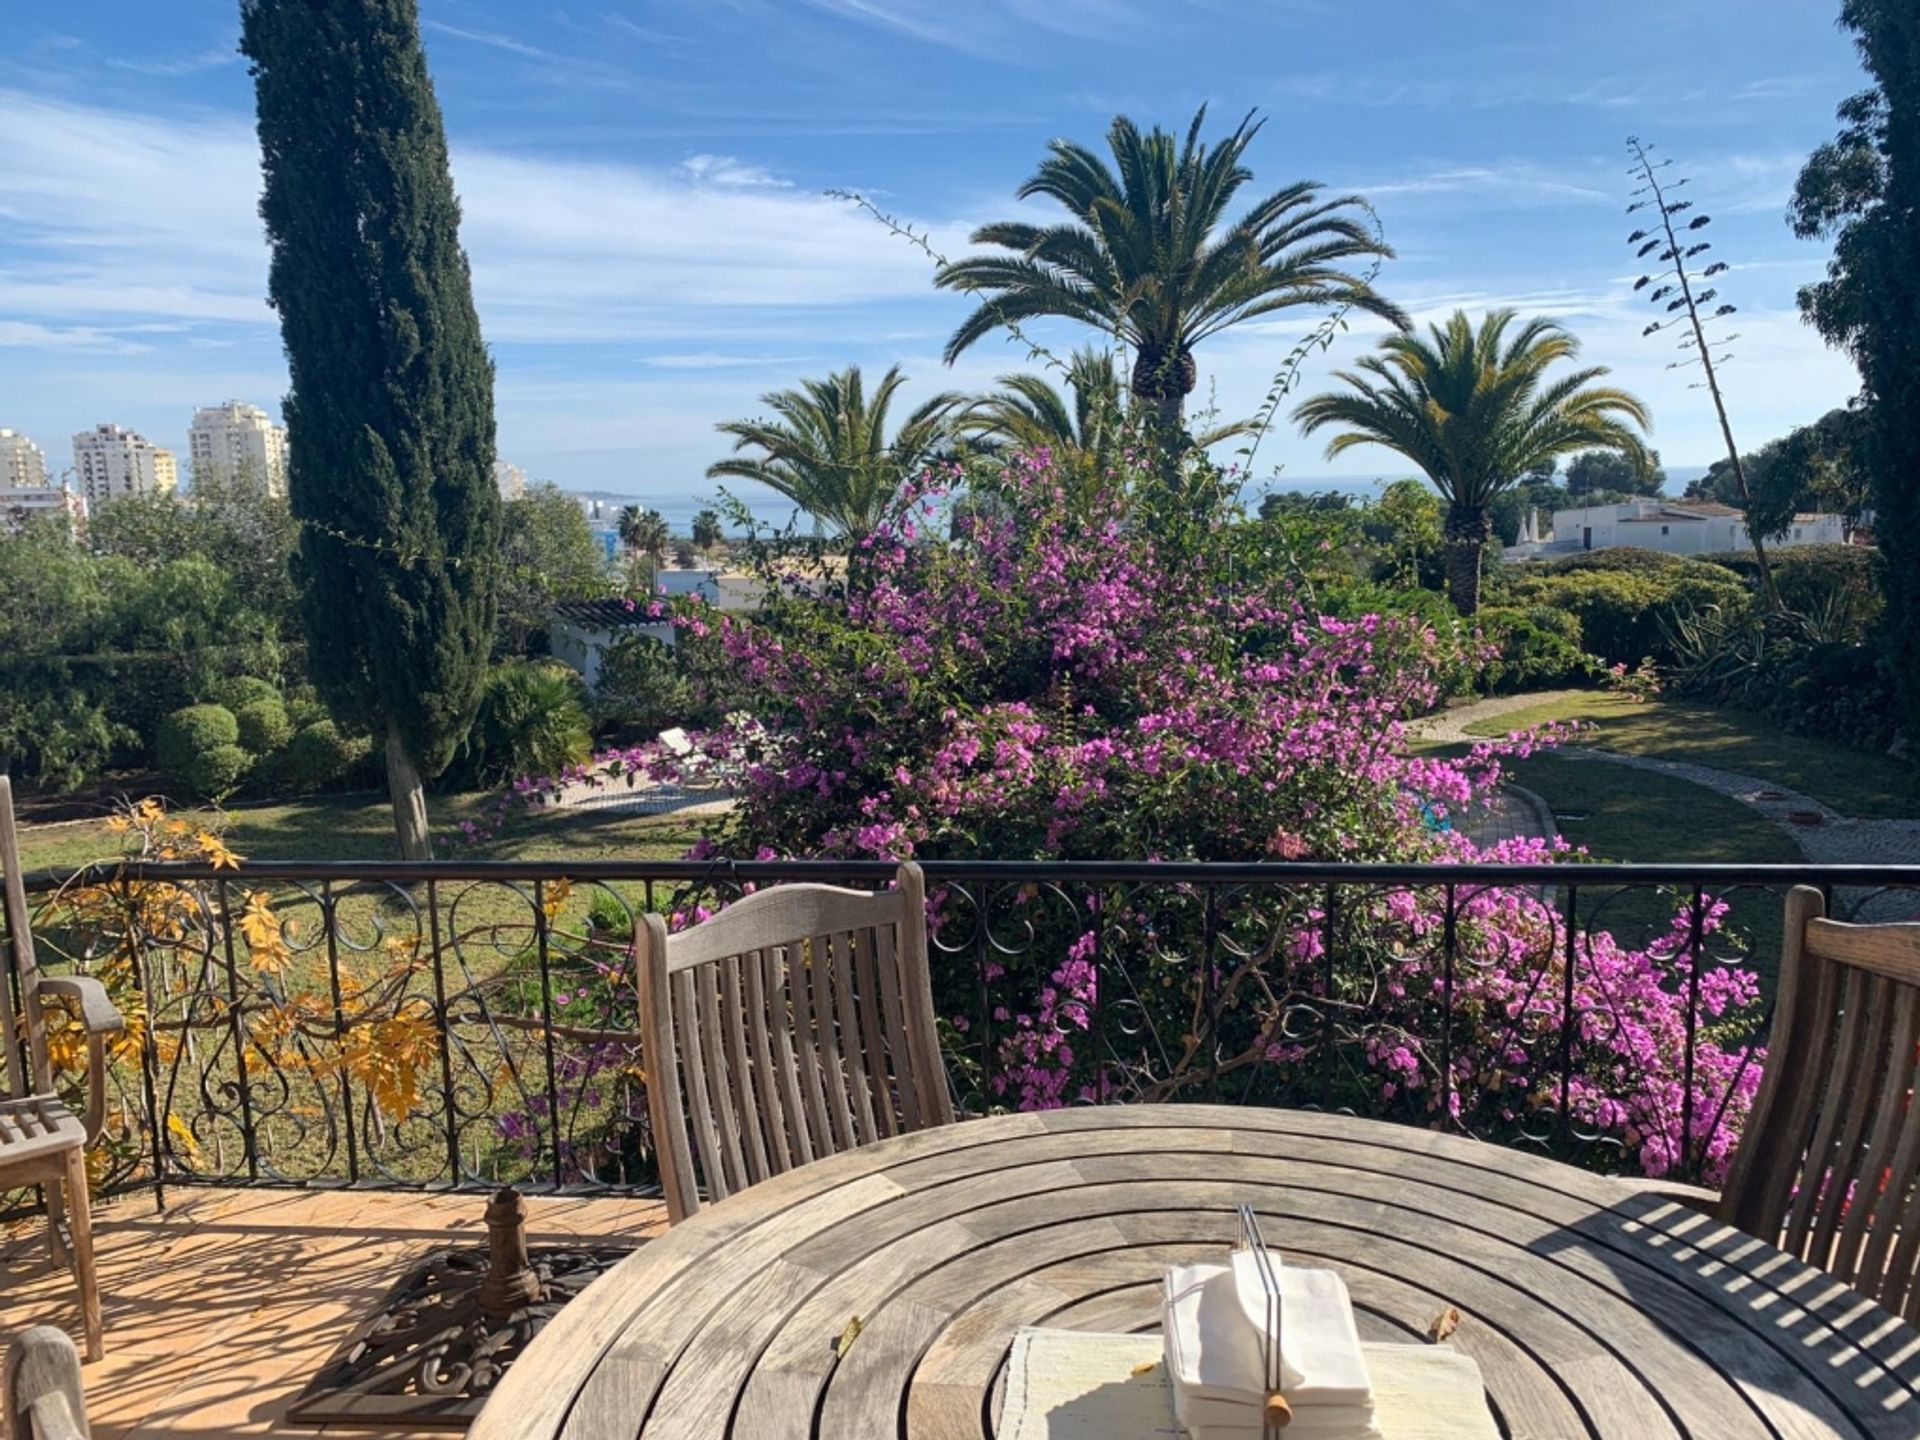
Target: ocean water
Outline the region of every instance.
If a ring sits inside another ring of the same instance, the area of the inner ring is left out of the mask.
[[[687,492],[622,493],[599,491],[568,492],[600,501],[607,524],[622,506],[636,504],[662,512],[676,536],[688,534],[694,516],[703,509],[719,509],[716,490],[703,487]],[[1260,498],[1268,492],[1310,494],[1333,492],[1348,495],[1360,503],[1377,499],[1387,485],[1405,474],[1387,474],[1364,478],[1349,476],[1283,476],[1250,483],[1242,494],[1249,509],[1257,508]],[[738,499],[748,505],[761,527],[782,528],[794,520],[797,507],[777,493],[746,482],[730,482],[727,489]],[[1678,497],[1690,481],[1705,474],[1707,466],[1673,466],[1667,468],[1668,482],[1663,493]]]

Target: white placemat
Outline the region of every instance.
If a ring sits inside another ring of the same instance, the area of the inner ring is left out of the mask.
[[[1183,1435],[1173,1415],[1170,1387],[1161,1358],[1163,1345],[1158,1334],[1099,1334],[1025,1328],[1017,1334],[1009,1359],[1004,1404],[997,1432],[1002,1440],[1178,1440]],[[1366,1345],[1362,1346],[1374,1388],[1377,1422],[1388,1440],[1500,1440],[1500,1433],[1487,1407],[1481,1377],[1474,1361],[1447,1345]]]

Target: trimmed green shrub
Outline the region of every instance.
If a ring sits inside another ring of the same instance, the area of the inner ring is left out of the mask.
[[[253,757],[238,745],[220,744],[200,752],[179,779],[200,796],[217,799],[229,794],[252,767]]]
[[[1584,650],[1607,663],[1633,666],[1646,656],[1665,667],[1676,659],[1670,635],[1678,618],[1715,606],[1729,614],[1744,613],[1747,603],[1747,587],[1725,569],[1675,557],[1660,558],[1679,561],[1678,566],[1629,569],[1580,568],[1562,572],[1528,575],[1514,582],[1503,604],[1560,609],[1577,618]]]
[[[1589,552],[1583,552],[1525,566],[1515,573],[1522,575],[1529,574],[1562,575],[1592,572],[1616,572],[1647,576],[1674,577],[1691,574],[1712,578],[1717,567],[1709,560],[1633,547],[1615,547]]]
[[[155,758],[159,769],[168,780],[199,789],[189,777],[201,756],[218,747],[237,747],[239,739],[238,723],[233,713],[222,705],[202,704],[182,707],[168,714],[160,724],[155,744]]]
[[[1811,616],[1819,616],[1844,625],[1853,641],[1861,640],[1879,617],[1883,601],[1874,575],[1879,553],[1871,547],[1823,544],[1793,547],[1769,553],[1783,605],[1792,611]],[[1713,557],[1716,564],[1742,576],[1752,586],[1757,586],[1758,564],[1752,550]]]
[[[1572,611],[1548,605],[1521,607],[1486,607],[1474,617],[1486,641],[1498,647],[1498,655],[1486,664],[1482,679],[1490,693],[1506,693],[1571,683],[1588,677],[1596,667],[1593,658],[1583,651],[1581,621]]]
[[[245,707],[261,701],[282,702],[281,691],[270,682],[253,676],[237,676],[222,681],[214,690],[211,696],[212,702],[238,713]]]
[[[281,749],[293,736],[295,728],[286,708],[278,699],[262,698],[243,704],[234,711],[241,746],[256,756],[267,756]]]
[[[371,753],[371,741],[363,737],[343,737],[332,719],[321,719],[299,728],[275,758],[272,769],[273,784],[287,793],[301,793],[320,790],[337,783]]]

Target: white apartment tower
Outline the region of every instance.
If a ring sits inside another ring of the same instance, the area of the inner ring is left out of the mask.
[[[75,488],[92,508],[128,496],[172,493],[177,483],[177,469],[173,453],[154,445],[142,436],[112,424],[102,424],[91,430],[78,433],[73,438]]]
[[[49,480],[43,452],[28,436],[10,429],[0,427],[0,490],[33,490],[48,487]]]
[[[285,494],[287,432],[258,407],[233,399],[221,405],[198,409],[190,427],[190,459],[195,480],[252,476],[263,480],[270,495]]]
[[[495,476],[500,496],[503,501],[519,500],[525,497],[527,477],[524,469],[503,459],[495,458]]]

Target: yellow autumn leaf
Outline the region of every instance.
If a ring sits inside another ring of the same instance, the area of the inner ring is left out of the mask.
[[[166,1130],[175,1143],[175,1148],[193,1165],[198,1165],[201,1157],[201,1150],[189,1127],[177,1114],[169,1112],[166,1121]]]
[[[834,1351],[837,1356],[844,1356],[849,1348],[863,1330],[863,1322],[857,1314],[851,1317],[834,1343]]]
[[[249,960],[255,970],[262,973],[279,974],[292,959],[291,951],[284,939],[282,923],[272,910],[269,895],[256,891],[248,894],[245,908],[238,920],[238,928],[249,949]]]
[[[430,1019],[414,1014],[402,1014],[354,1025],[341,1039],[341,1063],[349,1075],[365,1086],[379,1111],[390,1120],[402,1120],[411,1112],[417,1099],[420,1076],[438,1056],[438,1031]]]
[[[549,922],[554,920],[565,902],[571,895],[573,890],[572,882],[563,876],[548,883],[545,888],[542,908]]]

